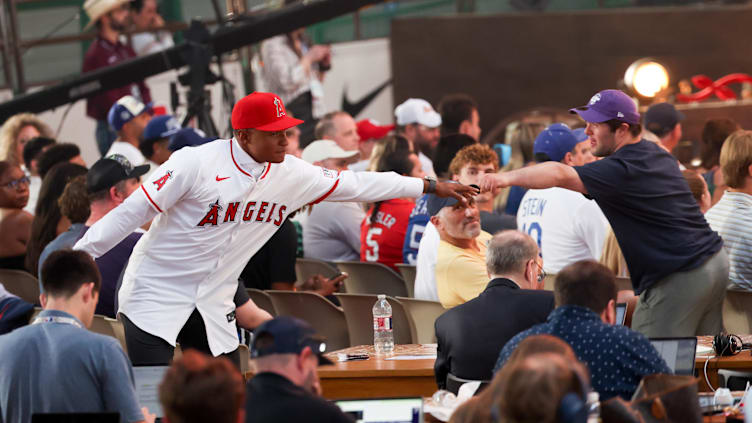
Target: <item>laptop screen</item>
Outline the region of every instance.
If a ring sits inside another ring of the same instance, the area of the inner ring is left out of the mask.
[[[134,366],[133,369],[137,399],[140,406],[148,408],[150,413],[154,414],[159,418],[164,417],[162,408],[159,399],[158,389],[166,371],[170,367],[166,366]]]
[[[681,375],[693,375],[695,362],[697,339],[694,337],[689,337],[685,338],[651,338],[650,341],[665,361],[674,374]]]
[[[627,304],[625,303],[617,303],[616,306],[616,319],[615,323],[618,325],[624,325],[626,316],[626,308]]]
[[[389,399],[377,399],[347,400],[335,401],[335,404],[339,406],[345,414],[352,416],[357,423],[367,423],[371,422],[390,423],[423,423],[422,408],[423,403],[422,398],[391,398]]]

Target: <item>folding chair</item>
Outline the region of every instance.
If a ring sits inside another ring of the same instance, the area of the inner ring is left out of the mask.
[[[374,341],[373,316],[372,309],[379,296],[371,294],[347,294],[335,294],[339,300],[345,313],[345,317],[351,346],[366,345],[372,345]],[[415,343],[413,336],[414,329],[406,309],[400,301],[392,297],[386,297],[392,308],[392,321],[394,340],[394,344],[411,344]]]
[[[722,310],[724,325],[728,333],[741,334],[745,334],[752,333],[752,292],[739,290],[727,290]]]
[[[347,348],[350,344],[345,316],[343,310],[333,304],[325,298],[316,293],[308,292],[282,291],[269,290],[265,292],[271,297],[272,303],[278,315],[289,315],[306,321],[322,336],[326,337],[327,351],[332,351]]]
[[[401,275],[406,283],[408,288],[410,298],[414,298],[414,288],[416,276],[416,266],[402,263],[395,264],[399,270]]]
[[[295,267],[296,271],[297,280],[301,282],[308,280],[311,277],[317,274],[321,274],[326,278],[330,278],[339,274],[339,270],[331,264],[320,260],[313,259],[297,258]]]
[[[246,288],[247,293],[254,303],[260,308],[268,312],[273,316],[277,315],[273,304],[270,296],[264,291],[254,288]]]
[[[447,310],[439,302],[412,298],[398,297],[398,299],[404,306],[413,323],[415,330],[413,334],[413,340],[417,343],[422,344],[437,343],[435,332],[435,320]]]
[[[360,294],[383,294],[394,297],[408,297],[410,292],[407,284],[404,279],[390,268],[380,263],[360,262],[337,262],[336,264],[339,269],[349,275],[344,281],[345,288],[347,293]]]
[[[39,286],[39,281],[31,274],[25,271],[9,269],[0,269],[0,283],[2,283],[6,290],[27,302],[33,304],[39,304],[39,297],[40,293]]]

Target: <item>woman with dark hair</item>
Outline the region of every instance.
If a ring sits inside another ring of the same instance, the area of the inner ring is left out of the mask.
[[[402,249],[407,229],[409,217],[415,205],[414,198],[400,198],[375,203],[368,212],[361,226],[361,261],[378,262],[386,265],[397,271],[396,264],[402,262]],[[425,177],[418,156],[408,148],[402,148],[399,136],[393,141],[394,145],[388,147],[389,151],[379,159],[377,171],[384,172],[395,172],[404,176]]]
[[[0,268],[23,270],[26,247],[30,237],[32,216],[23,210],[29,198],[29,179],[20,167],[8,161],[0,161]]]
[[[83,166],[66,162],[53,166],[46,175],[43,180],[31,228],[31,236],[26,251],[26,269],[35,276],[38,276],[38,267],[39,258],[45,246],[60,234],[68,230],[71,224],[70,220],[62,215],[59,207],[58,200],[68,182],[77,176],[87,174],[87,169]]]

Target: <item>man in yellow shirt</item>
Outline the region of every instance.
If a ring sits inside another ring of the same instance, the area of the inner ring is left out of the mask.
[[[486,269],[485,256],[488,243],[492,236],[488,233],[481,230],[479,211],[473,199],[465,206],[454,199],[445,199],[430,194],[426,205],[431,218],[431,222],[439,232],[440,241],[437,253],[436,280],[439,300],[445,308],[450,308],[470,300],[478,296],[487,286],[489,279]]]

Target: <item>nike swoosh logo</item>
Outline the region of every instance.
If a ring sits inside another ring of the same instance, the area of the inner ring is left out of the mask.
[[[342,105],[341,109],[354,117],[364,110],[382,91],[392,83],[392,79],[391,78],[378,86],[373,90],[354,102],[349,102],[347,94],[347,87],[343,88]]]
[[[218,182],[222,181],[226,179],[228,179],[231,177],[224,177],[220,178],[218,174],[216,177],[216,181]]]

